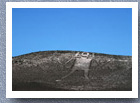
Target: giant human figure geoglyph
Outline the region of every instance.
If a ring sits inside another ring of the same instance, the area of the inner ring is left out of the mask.
[[[69,76],[74,72],[77,70],[81,70],[84,71],[84,75],[85,79],[89,80],[88,73],[89,73],[89,69],[91,64],[91,62],[94,56],[94,53],[92,56],[88,53],[84,52],[80,54],[79,52],[75,54],[75,56],[68,61],[67,60],[66,64],[70,62],[70,61],[74,59],[74,64],[71,68],[71,72],[61,78],[61,80],[56,80],[57,81],[61,81],[63,79],[67,78]]]

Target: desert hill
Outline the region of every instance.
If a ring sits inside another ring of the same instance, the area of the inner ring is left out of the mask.
[[[68,91],[119,91],[131,91],[132,89],[132,57],[130,56],[126,56],[110,55],[106,54],[94,53],[95,57],[92,59],[94,59],[91,63],[91,65],[89,69],[89,75],[88,73],[89,80],[86,80],[83,75],[84,75],[83,71],[82,70],[78,70],[66,78],[60,81],[55,81],[60,79],[64,76],[68,74],[71,70],[72,65],[74,64],[74,60],[72,60],[68,63],[65,66],[64,64],[78,52],[76,51],[44,51],[40,52],[36,52],[23,55],[14,57],[12,59],[12,90],[15,91]],[[88,52],[92,55],[93,53]]]

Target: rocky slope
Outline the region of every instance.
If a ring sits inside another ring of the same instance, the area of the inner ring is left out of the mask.
[[[74,56],[77,52],[78,51],[43,51],[41,52],[37,52],[19,56],[15,57],[13,57],[12,64],[12,87],[13,91],[65,91],[116,91],[131,91],[132,89],[132,57],[130,56],[121,56],[113,55],[101,54],[95,53],[94,61],[92,61],[89,72],[89,80],[85,80],[83,71],[78,70],[66,78],[60,81],[56,81],[58,80],[69,73],[71,70],[72,65],[74,64],[74,60],[71,60],[68,64],[64,65],[66,61],[67,61]],[[58,60],[59,57],[59,62]]]

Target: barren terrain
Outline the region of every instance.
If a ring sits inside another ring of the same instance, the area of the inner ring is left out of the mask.
[[[41,52],[37,52],[23,55],[15,57],[13,57],[12,62],[12,90],[15,91],[131,91],[132,89],[132,57],[130,56],[123,56],[111,55],[95,53],[95,57],[92,59],[94,59],[91,64],[88,77],[90,78],[87,81],[84,77],[83,71],[78,70],[66,78],[60,81],[55,81],[58,80],[68,74],[71,70],[72,65],[74,64],[74,60],[71,60],[68,64],[64,65],[65,63],[77,53],[77,51],[43,51]],[[60,63],[58,60],[59,57]]]

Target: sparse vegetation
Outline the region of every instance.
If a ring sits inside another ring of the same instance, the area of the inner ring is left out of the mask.
[[[130,56],[121,56],[102,54],[95,53],[95,56],[93,61],[91,64],[89,75],[89,81],[85,80],[85,79],[83,75],[83,71],[77,71],[75,72],[71,75],[63,80],[59,82],[56,82],[57,79],[59,79],[70,72],[71,70],[71,66],[73,65],[74,61],[74,60],[70,61],[67,65],[64,65],[66,61],[67,61],[74,56],[77,51],[43,51],[45,52],[40,52],[32,53],[15,57],[13,57],[12,64],[12,73],[13,91],[29,90],[38,91],[47,91],[52,90],[50,91],[65,90],[77,90],[88,91],[86,90],[93,91],[131,91],[132,89],[132,57]],[[62,64],[58,62],[57,58],[59,58]]]

